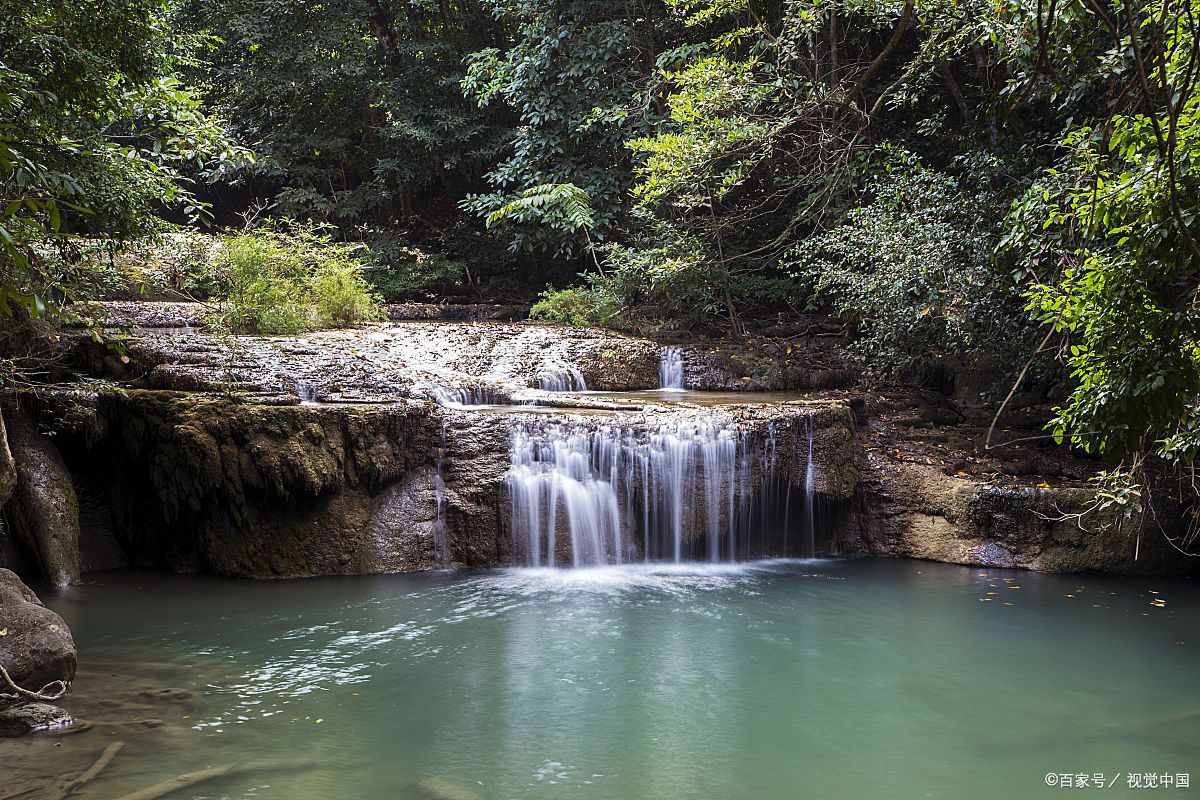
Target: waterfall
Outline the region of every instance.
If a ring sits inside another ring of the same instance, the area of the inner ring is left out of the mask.
[[[764,555],[787,555],[790,485],[777,458],[774,427],[767,438],[751,435],[731,416],[715,413],[661,421],[601,421],[514,420],[510,426],[510,467],[505,477],[511,502],[511,524],[517,561],[533,566],[590,566],[635,560],[679,562],[701,560],[721,562]],[[780,492],[779,484],[788,482],[789,490]]]
[[[444,463],[448,447],[447,440],[448,423],[443,420],[439,445],[436,451],[434,483],[435,497],[435,520],[433,532],[435,561],[442,569],[449,566],[448,540],[445,521],[446,489]]]
[[[460,409],[471,406],[496,405],[504,403],[505,399],[495,387],[489,386],[468,386],[451,388],[443,387],[435,387],[429,390],[437,404],[447,407]]]
[[[660,358],[659,372],[660,382],[660,388],[666,390],[685,390],[682,350],[676,347],[663,348]]]
[[[588,389],[584,376],[578,369],[571,365],[563,364],[554,369],[544,370],[538,376],[539,388],[546,391],[563,392],[584,391]]]
[[[316,386],[302,379],[294,378],[294,384],[295,392],[302,405],[315,404],[318,402],[318,390]]]
[[[805,484],[805,500],[806,518],[809,540],[809,553],[815,555],[816,550],[815,539],[816,534],[815,511],[815,471],[813,457],[813,420],[811,414],[806,420],[807,444],[807,454]]]

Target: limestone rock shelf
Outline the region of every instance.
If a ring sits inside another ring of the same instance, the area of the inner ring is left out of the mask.
[[[686,552],[744,556],[860,552],[1043,570],[1178,573],[1197,569],[1140,517],[1090,532],[1069,515],[1086,503],[1086,464],[1055,467],[1054,484],[961,464],[970,446],[929,447],[908,459],[909,445],[933,430],[968,438],[961,423],[926,414],[906,429],[884,399],[855,390],[819,388],[844,381],[826,352],[797,353],[783,370],[772,356],[732,363],[700,346],[682,348],[685,379],[691,389],[774,388],[777,394],[656,393],[662,344],[605,331],[510,323],[399,322],[287,337],[216,337],[194,326],[135,327],[123,357],[82,335],[67,347],[76,379],[23,395],[20,406],[38,419],[49,461],[61,454],[77,497],[82,571],[134,564],[246,577],[352,574],[527,563],[529,555],[512,503],[513,434],[539,419],[560,426],[547,441],[579,433],[597,440],[574,451],[591,464],[578,476],[552,464],[553,452],[525,457],[536,469],[558,469],[581,486],[609,478],[595,472],[606,448],[630,448],[619,460],[631,474],[608,510],[626,520],[650,520],[641,480],[666,480],[648,467],[682,431],[703,428],[734,442],[721,464],[730,481],[718,492],[703,447],[686,445],[676,473],[692,523],[675,521],[675,535]],[[762,520],[772,502],[786,520],[782,541],[764,535],[755,547],[701,544],[696,537],[715,537],[720,515]],[[107,312],[133,324],[193,319],[197,310],[126,303]],[[799,550],[785,529],[819,506],[824,539]],[[40,567],[33,548],[6,541],[0,561],[33,573]],[[647,537],[629,536],[623,556],[642,557]]]

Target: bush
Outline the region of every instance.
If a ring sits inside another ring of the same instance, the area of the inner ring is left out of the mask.
[[[539,301],[532,306],[530,312],[531,318],[577,326],[602,326],[607,324],[616,316],[617,310],[615,303],[594,284],[583,287],[573,287],[559,290],[548,287],[540,296]]]
[[[119,247],[112,240],[82,239],[73,240],[70,246],[45,255],[50,268],[60,277],[63,287],[70,287],[69,298],[81,300],[205,300],[220,291],[221,278],[216,272],[214,249],[219,246],[217,237],[185,230],[155,234]]]
[[[312,278],[311,285],[318,327],[348,327],[360,321],[376,320],[381,318],[376,297],[372,295],[369,286],[353,265],[339,265],[318,271]]]
[[[299,227],[292,230],[274,227],[251,230],[225,238],[219,261],[224,270],[227,289],[224,322],[234,332],[290,334],[319,327],[347,327],[359,322],[381,319],[379,301],[362,275],[356,254],[363,246],[336,243],[315,228]]]
[[[868,373],[883,379],[907,379],[938,358],[954,357],[992,366],[991,378],[999,388],[1008,382],[1032,349],[1031,331],[1023,308],[1022,285],[1014,280],[1012,271],[994,257],[1009,198],[989,187],[992,170],[985,164],[963,164],[955,174],[932,169],[902,150],[888,150],[866,188],[867,201],[850,210],[842,224],[805,240],[784,256],[796,279],[813,287],[818,302],[827,302],[858,330],[852,348]]]

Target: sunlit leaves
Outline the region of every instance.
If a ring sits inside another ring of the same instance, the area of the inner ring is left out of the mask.
[[[1005,244],[1060,269],[1045,275],[1029,294],[1029,308],[1038,319],[1060,331],[1066,340],[1065,357],[1076,387],[1052,423],[1056,437],[1087,450],[1126,453],[1153,450],[1174,461],[1191,461],[1196,451],[1197,394],[1200,390],[1200,314],[1195,303],[1200,284],[1200,126],[1197,75],[1200,70],[1200,6],[1192,0],[1163,0],[1139,6],[1134,28],[1122,17],[1113,50],[1099,58],[1096,69],[1119,78],[1126,88],[1109,100],[1104,117],[1068,130],[1061,139],[1062,159],[1013,210],[1014,231]]]
[[[15,301],[36,315],[44,312],[49,297],[69,298],[72,289],[55,269],[45,268],[45,254],[70,248],[75,237],[100,234],[114,241],[145,234],[157,228],[157,211],[175,205],[190,219],[201,215],[205,209],[190,191],[191,180],[235,168],[249,159],[248,152],[230,142],[221,124],[203,111],[199,99],[173,76],[173,70],[185,63],[186,37],[173,37],[167,27],[163,5],[147,0],[117,0],[101,4],[64,4],[34,1],[9,6],[0,20],[0,40],[5,42],[4,64],[0,64],[0,234],[0,262],[6,309]]]

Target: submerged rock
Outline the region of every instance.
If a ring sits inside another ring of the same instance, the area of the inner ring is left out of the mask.
[[[0,568],[0,660],[14,682],[23,688],[35,691],[52,682],[60,680],[68,683],[73,680],[77,665],[77,651],[69,629],[60,616],[44,606],[33,592],[11,571]]]
[[[67,727],[73,723],[74,719],[65,709],[46,703],[32,702],[0,710],[0,733],[19,734]]]

